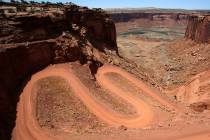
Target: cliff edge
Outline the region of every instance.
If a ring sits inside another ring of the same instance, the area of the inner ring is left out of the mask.
[[[23,86],[32,74],[51,64],[66,62],[79,61],[84,64],[88,63],[92,72],[96,71],[98,65],[102,65],[107,60],[106,52],[110,52],[117,53],[116,35],[116,31],[114,23],[105,12],[100,9],[94,9],[92,10],[85,7],[80,7],[72,4],[71,6],[58,8],[55,10],[40,11],[31,13],[27,12],[20,12],[9,14],[1,14],[0,19],[0,95],[0,140],[10,139],[10,135],[14,126],[16,115],[16,106],[19,99],[19,95]]]
[[[188,24],[185,35],[185,38],[193,40],[198,43],[210,43],[210,15],[192,15],[190,16],[189,17]]]

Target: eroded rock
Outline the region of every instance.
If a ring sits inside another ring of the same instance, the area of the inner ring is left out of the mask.
[[[189,17],[188,24],[185,35],[185,38],[193,40],[198,43],[210,43],[210,15],[193,15]]]
[[[197,102],[190,105],[190,107],[191,109],[197,112],[202,112],[206,110],[210,110],[210,103],[208,102]]]

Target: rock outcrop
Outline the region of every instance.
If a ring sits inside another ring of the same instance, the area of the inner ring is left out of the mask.
[[[0,28],[0,140],[10,139],[10,135],[14,126],[16,111],[16,105],[18,101],[20,90],[32,73],[34,73],[51,64],[64,62],[79,61],[82,63],[88,62],[93,69],[95,69],[93,65],[96,64],[101,64],[105,62],[107,58],[106,59],[105,51],[117,53],[116,34],[115,25],[109,17],[104,11],[98,9],[92,10],[86,8],[82,8],[74,5],[62,10],[55,12],[50,12],[30,14],[25,14],[5,15],[1,17]]]
[[[0,30],[0,44],[17,43],[29,41],[33,41],[50,39],[55,38],[62,34],[62,32],[67,30],[71,32],[74,30],[78,31],[81,27],[88,33],[87,37],[94,42],[94,41],[98,43],[102,42],[106,42],[106,46],[112,48],[116,49],[116,34],[115,27],[114,23],[110,20],[109,16],[103,11],[99,10],[92,10],[85,8],[80,8],[76,6],[68,8],[64,11],[57,12],[57,13],[39,14],[11,16],[5,18],[1,17]]]
[[[188,23],[187,30],[186,28],[185,38],[193,40],[198,43],[210,43],[210,15],[191,15],[189,18]]]

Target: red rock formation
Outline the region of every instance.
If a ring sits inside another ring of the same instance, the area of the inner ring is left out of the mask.
[[[193,15],[189,17],[187,29],[185,34],[185,38],[194,40],[195,42],[200,43],[210,43],[210,15],[201,16],[195,15]]]
[[[96,44],[102,44],[99,42],[106,42],[106,44],[104,44],[106,48],[113,49],[114,47],[115,51],[117,47],[116,42],[116,31],[115,26],[112,21],[107,14],[103,11],[99,9],[95,9],[95,11],[87,9],[88,8],[79,9],[74,7],[71,9],[67,9],[65,12],[66,17],[68,17],[67,19],[71,24],[75,24],[79,26],[84,27],[87,31],[88,37],[91,43]],[[97,45],[98,48],[101,48],[102,45]]]
[[[95,63],[103,63],[103,58],[105,54],[97,50],[101,50],[104,52],[107,50],[112,50],[117,52],[116,35],[115,25],[106,13],[98,9],[92,10],[85,8],[81,8],[77,6],[73,6],[68,9],[55,13],[50,12],[48,13],[40,13],[29,15],[21,15],[1,17],[0,28],[0,140],[8,139],[15,122],[16,109],[16,105],[19,95],[18,93],[24,81],[33,73],[45,67],[50,64],[64,62],[74,61],[78,60],[84,63],[88,61],[92,61]]]
[[[108,15],[104,12],[99,10],[92,10],[85,8],[81,8],[77,6],[75,6],[66,9],[65,12],[44,14],[23,15],[15,16],[16,17],[11,16],[7,18],[1,18],[0,29],[0,44],[13,43],[17,43],[29,41],[33,41],[50,39],[55,38],[61,35],[63,31],[68,31],[72,32],[72,25],[75,25],[81,28],[82,27],[85,29],[88,35],[86,36],[91,42],[103,43],[105,43],[108,48],[115,50],[117,49],[116,40],[116,31],[114,23],[110,19]]]
[[[28,41],[47,40],[45,39],[55,38],[60,35],[63,31],[67,30],[67,23],[65,23],[63,15],[58,15],[57,13],[57,18],[55,15],[51,14],[35,14],[33,15],[21,15],[13,17],[9,17],[4,19],[5,20],[0,27],[2,32],[4,31],[5,32],[0,34],[2,34],[2,39],[1,37],[0,42],[1,44],[12,43],[19,43]]]

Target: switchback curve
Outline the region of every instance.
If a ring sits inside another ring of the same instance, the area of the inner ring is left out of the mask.
[[[115,94],[121,97],[127,102],[131,104],[135,107],[137,111],[137,115],[132,116],[128,116],[120,114],[110,110],[107,106],[105,106],[98,101],[94,100],[90,95],[88,88],[77,78],[69,65],[62,64],[50,66],[42,71],[33,75],[31,80],[28,83],[24,89],[20,97],[20,101],[18,105],[17,111],[17,115],[16,126],[13,131],[12,140],[39,140],[43,139],[48,140],[56,140],[61,138],[54,136],[49,132],[41,128],[35,118],[35,103],[37,91],[35,84],[37,80],[47,77],[52,76],[56,76],[64,78],[68,82],[74,93],[87,107],[88,109],[100,119],[112,126],[117,126],[124,125],[131,128],[141,128],[151,124],[154,114],[149,105],[142,100],[134,98],[133,96],[127,93],[119,88],[111,84],[109,80],[104,74],[111,72],[117,73],[124,77],[140,88],[146,94],[158,101],[162,104],[172,108],[178,110],[175,106],[171,104],[156,94],[148,87],[142,82],[137,79],[130,74],[116,67],[110,65],[106,65],[100,68],[99,69],[96,75],[97,80],[101,86],[109,90],[111,94]]]

